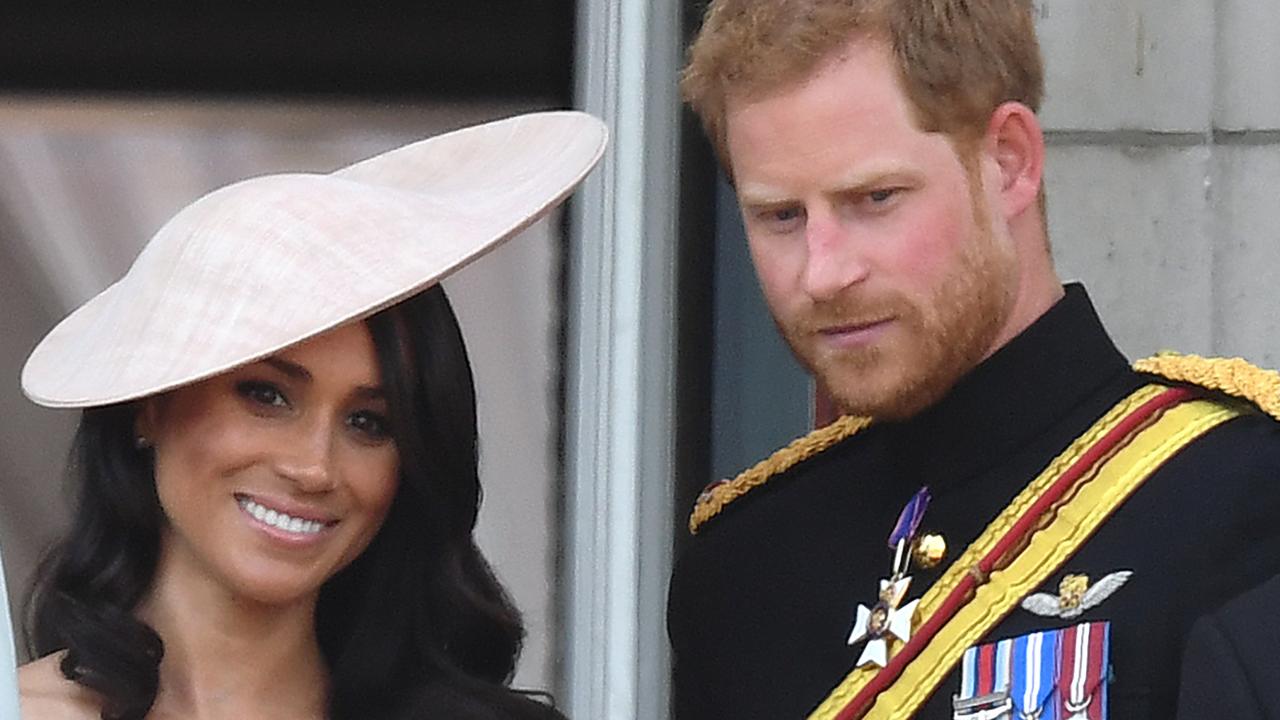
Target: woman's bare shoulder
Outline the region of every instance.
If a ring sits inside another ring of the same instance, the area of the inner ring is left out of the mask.
[[[96,720],[100,717],[101,705],[95,694],[82,686],[65,678],[58,667],[63,653],[58,652],[24,665],[18,669],[18,682],[22,716],[23,720]]]

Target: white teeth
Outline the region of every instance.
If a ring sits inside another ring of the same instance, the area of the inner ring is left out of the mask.
[[[240,498],[239,503],[243,509],[256,519],[266,524],[288,532],[303,534],[315,534],[324,529],[325,523],[293,517],[273,509],[268,508],[248,498]]]

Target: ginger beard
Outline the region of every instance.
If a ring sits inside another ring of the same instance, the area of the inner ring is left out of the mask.
[[[993,235],[988,208],[976,169],[970,167],[969,184],[972,214],[971,239],[958,247],[950,268],[927,297],[910,297],[900,292],[883,292],[871,296],[862,286],[853,286],[843,295],[829,302],[813,302],[794,318],[774,318],[799,361],[806,366],[843,412],[889,420],[907,419],[942,399],[958,381],[994,351],[992,345],[1011,314],[1017,291],[1017,262],[1011,247],[1003,246]],[[836,348],[823,341],[822,328],[865,323],[885,318],[895,319],[889,335],[878,342],[856,348]]]

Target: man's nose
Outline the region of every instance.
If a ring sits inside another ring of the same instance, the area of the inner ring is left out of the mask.
[[[277,472],[292,482],[302,493],[322,493],[332,490],[334,486],[333,468],[336,437],[332,422],[318,419],[298,424],[297,429],[287,440],[289,447],[281,449],[277,462]]]
[[[865,279],[868,274],[868,265],[852,232],[835,218],[811,215],[805,229],[805,237],[807,252],[803,281],[805,292],[816,301],[824,301],[836,298],[847,288]]]

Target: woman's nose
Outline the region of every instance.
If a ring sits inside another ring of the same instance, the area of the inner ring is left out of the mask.
[[[316,421],[299,425],[297,431],[287,438],[288,447],[281,448],[277,465],[277,472],[292,482],[303,493],[320,493],[332,490],[334,486],[334,430],[328,421]]]

